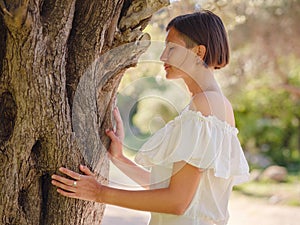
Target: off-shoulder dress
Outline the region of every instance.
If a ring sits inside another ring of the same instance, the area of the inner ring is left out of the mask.
[[[249,177],[249,167],[237,135],[238,129],[219,119],[215,116],[205,116],[198,111],[194,111],[187,108],[182,113],[153,135],[142,147],[136,156],[135,160],[138,164],[151,168],[151,189],[168,187],[174,162],[184,161],[193,166],[197,167],[203,171],[199,185],[191,203],[183,215],[178,216],[176,215],[160,213],[151,213],[150,225],[226,225],[229,217],[228,208],[228,201],[234,185],[247,181]]]

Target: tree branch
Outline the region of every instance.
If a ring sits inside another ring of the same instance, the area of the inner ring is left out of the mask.
[[[2,11],[4,14],[5,16],[5,14],[11,17],[13,17],[13,15],[7,10],[4,0],[0,0],[0,7]]]
[[[123,4],[123,0],[106,1],[82,0],[77,0],[75,7],[75,12],[73,24],[68,43],[67,70],[67,91],[70,105],[72,106],[73,98],[79,80],[89,66],[94,62],[97,57],[99,57],[103,49],[103,46],[108,45],[108,46],[112,43],[117,24],[116,21],[119,15],[116,14]]]
[[[52,34],[56,36],[56,33],[60,33],[67,37],[68,37],[71,29],[74,15],[75,5],[76,0],[51,0],[47,1],[43,1],[40,14],[41,14],[41,19],[44,25],[46,32],[52,33]]]
[[[2,15],[0,15],[0,31],[1,29],[0,36],[0,47],[1,45],[0,52],[0,79],[3,73],[3,65],[4,61],[3,60],[6,53],[6,45],[7,33],[7,29],[4,23],[4,19]],[[0,84],[0,89],[1,87],[1,82]]]
[[[159,0],[161,1],[153,0],[133,0],[126,13],[121,19],[119,26],[120,30],[124,31],[125,30],[130,28],[133,29],[139,26],[143,20],[150,18],[151,18],[152,14],[154,13],[161,8],[166,6],[169,4],[169,0]]]
[[[17,6],[14,10],[11,10],[11,12],[9,12],[3,0],[0,0],[0,4],[1,8],[4,13],[4,19],[6,24],[9,29],[11,28],[20,29],[25,23],[26,25],[28,11],[29,1],[30,0],[23,0],[21,4]]]

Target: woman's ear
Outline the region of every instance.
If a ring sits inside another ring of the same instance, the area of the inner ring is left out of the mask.
[[[203,45],[200,45],[196,46],[191,50],[196,54],[203,60],[205,56],[206,52],[206,47]]]

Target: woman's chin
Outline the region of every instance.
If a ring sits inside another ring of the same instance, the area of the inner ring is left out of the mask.
[[[167,72],[166,75],[165,74],[166,79],[172,79],[172,78]]]
[[[167,71],[166,75],[166,79],[176,79],[181,78],[181,77],[175,74],[169,73]]]

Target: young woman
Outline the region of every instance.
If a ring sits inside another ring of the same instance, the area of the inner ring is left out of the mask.
[[[199,225],[226,224],[228,220],[228,201],[233,186],[248,179],[249,169],[237,136],[238,131],[235,127],[234,114],[230,103],[222,93],[213,75],[213,70],[224,67],[229,62],[229,50],[226,32],[221,19],[210,11],[202,11],[191,14],[179,16],[172,20],[167,27],[166,47],[161,57],[168,79],[183,79],[191,95],[190,104],[183,110],[181,114],[150,138],[143,146],[136,157],[136,163],[146,167],[151,167],[151,172],[149,172],[128,159],[122,154],[123,128],[121,118],[117,108],[113,111],[117,124],[117,131],[107,130],[107,134],[111,139],[110,151],[111,160],[126,174],[147,189],[136,191],[118,189],[102,185],[94,178],[93,174],[86,166],[80,165],[80,169],[85,175],[78,174],[65,168],[58,169],[72,179],[68,179],[57,175],[52,176],[52,184],[58,187],[57,191],[64,196],[110,204],[133,209],[151,212],[150,225]]]

